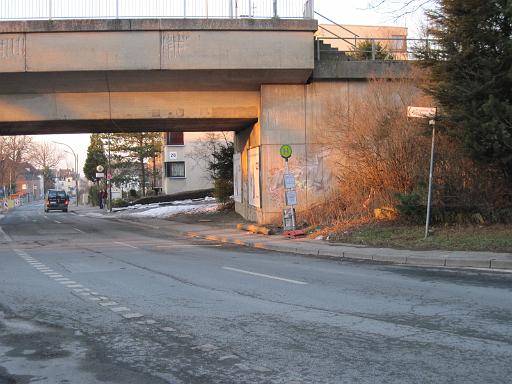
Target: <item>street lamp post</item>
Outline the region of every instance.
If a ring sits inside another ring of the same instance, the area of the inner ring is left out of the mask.
[[[59,142],[53,141],[53,143],[63,145],[69,148],[74,157],[75,163],[75,176],[76,204],[78,207],[79,203],[79,199],[78,180],[79,176],[78,167],[78,156],[71,147],[67,144]]]

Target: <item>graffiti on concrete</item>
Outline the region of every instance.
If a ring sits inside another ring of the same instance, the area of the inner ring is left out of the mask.
[[[311,195],[320,196],[328,192],[331,186],[333,176],[329,166],[327,164],[327,159],[329,155],[329,150],[323,150],[313,155],[310,155],[306,163],[304,155],[300,155],[290,160],[289,165],[289,172],[295,176],[296,184],[296,188],[298,192],[306,192]],[[284,203],[284,192],[283,179],[285,171],[284,165],[280,165],[269,168],[267,181],[268,189],[268,194],[271,205],[275,207],[281,207]],[[304,200],[298,204],[306,203]]]

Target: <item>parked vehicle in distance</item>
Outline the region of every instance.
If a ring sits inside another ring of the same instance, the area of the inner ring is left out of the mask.
[[[44,207],[45,212],[49,212],[51,210],[61,210],[64,212],[68,212],[69,201],[69,197],[64,190],[50,189],[46,192]]]

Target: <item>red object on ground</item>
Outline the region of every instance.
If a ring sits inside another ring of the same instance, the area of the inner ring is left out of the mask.
[[[303,237],[305,236],[305,232],[302,230],[295,230],[291,231],[284,231],[283,234],[286,237],[294,239],[296,238]]]

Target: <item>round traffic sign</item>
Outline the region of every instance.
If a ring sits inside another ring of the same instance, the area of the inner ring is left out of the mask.
[[[286,144],[284,145],[282,145],[280,149],[280,154],[283,158],[287,159],[291,157],[292,153],[292,149],[290,145]]]
[[[96,171],[101,173],[102,172],[104,171],[104,167],[102,165],[98,165],[96,168]]]

